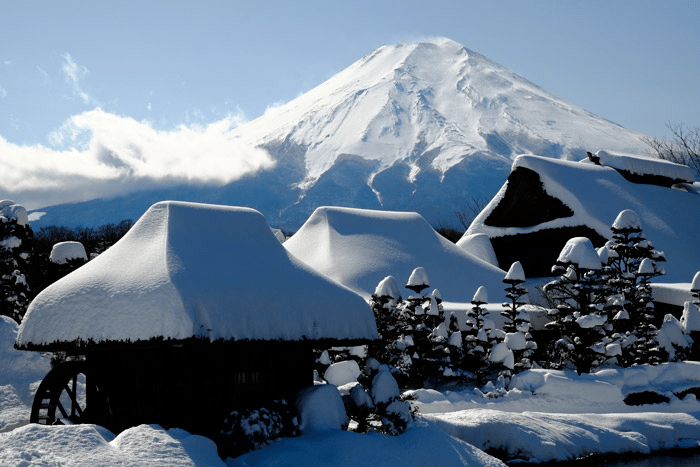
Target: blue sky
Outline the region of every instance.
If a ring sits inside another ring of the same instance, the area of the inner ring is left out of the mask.
[[[700,0],[514,1],[441,0],[365,1],[154,1],[30,1],[0,0],[0,139],[7,153],[26,154],[31,148],[57,152],[57,157],[91,143],[76,127],[75,120],[80,119],[84,128],[95,130],[87,120],[94,118],[141,122],[156,132],[171,132],[181,128],[205,127],[227,119],[229,127],[261,115],[268,106],[286,102],[314,87],[381,45],[446,36],[510,69],[557,96],[630,129],[656,137],[667,137],[666,123],[682,123],[692,127],[700,125]]]

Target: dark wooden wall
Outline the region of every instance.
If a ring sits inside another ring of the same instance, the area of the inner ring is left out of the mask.
[[[256,342],[252,343],[188,343],[178,347],[144,348],[93,351],[86,356],[89,367],[90,387],[96,387],[88,395],[87,404],[91,419],[117,433],[129,427],[144,423],[161,425],[166,428],[179,427],[194,433],[212,436],[217,434],[225,417],[234,409],[263,407],[272,400],[291,397],[299,390],[313,384],[313,352],[310,344],[302,342]]]

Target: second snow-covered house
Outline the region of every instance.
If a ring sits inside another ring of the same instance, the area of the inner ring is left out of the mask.
[[[521,262],[528,277],[549,276],[559,253],[569,239],[575,237],[588,237],[597,248],[611,238],[611,225],[621,211],[631,209],[639,215],[643,232],[656,248],[663,251],[667,261],[664,282],[688,282],[694,275],[700,263],[700,249],[695,235],[700,228],[700,196],[689,167],[650,158],[600,151],[590,161],[574,162],[523,154],[516,158],[506,183],[470,226],[465,235],[486,234],[490,239],[501,267],[506,268],[515,261]]]
[[[32,422],[51,423],[62,420],[98,423],[117,432],[139,423],[157,423],[167,427],[179,427],[215,437],[223,419],[234,408],[262,406],[266,401],[284,398],[313,383],[313,347],[362,344],[378,336],[372,311],[361,297],[307,266],[282,247],[260,213],[251,209],[164,201],[151,207],[121,240],[98,257],[42,291],[32,303],[17,334],[17,349],[66,353],[71,359],[55,367],[40,385],[32,411]],[[77,394],[85,382],[86,400]]]
[[[494,296],[501,298],[505,271],[463,250],[437,233],[423,217],[414,212],[397,212],[325,206],[317,208],[304,225],[284,245],[287,250],[311,266],[368,299],[378,285],[388,274],[403,282],[407,280],[416,267],[423,267],[432,282],[429,286],[438,289],[445,300],[453,302],[469,302],[477,288],[482,285],[486,286]]]

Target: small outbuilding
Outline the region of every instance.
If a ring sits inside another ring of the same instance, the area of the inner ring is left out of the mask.
[[[378,337],[372,311],[361,297],[299,261],[280,244],[259,212],[246,208],[163,201],[152,206],[120,241],[90,262],[43,290],[32,302],[18,332],[16,349],[64,353],[68,359],[50,371],[37,391],[30,421],[41,423],[84,422],[100,424],[115,432],[144,422],[183,428],[215,439],[222,422],[232,409],[263,406],[266,402],[289,397],[313,382],[313,348],[363,344]]]

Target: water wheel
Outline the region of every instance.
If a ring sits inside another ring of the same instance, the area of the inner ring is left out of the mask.
[[[67,361],[59,364],[49,371],[37,390],[33,403],[29,422],[47,425],[84,423],[91,423],[86,414],[88,394],[99,394],[96,387],[87,385],[92,384],[87,375],[88,370],[86,361]]]

